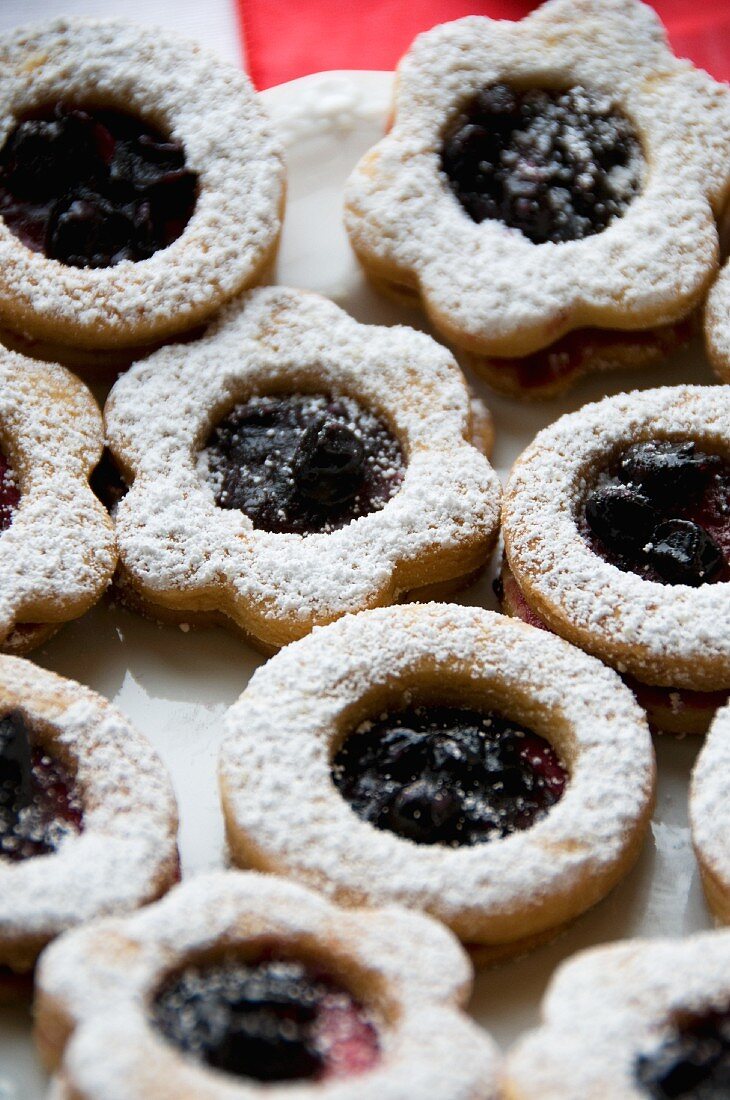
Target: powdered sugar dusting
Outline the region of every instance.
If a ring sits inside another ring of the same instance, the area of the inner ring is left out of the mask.
[[[315,294],[269,287],[246,294],[194,345],[163,349],[137,365],[115,385],[105,411],[111,448],[133,485],[116,511],[116,528],[123,569],[130,582],[157,604],[185,609],[220,609],[256,636],[277,645],[343,613],[392,600],[421,584],[464,574],[484,563],[496,537],[500,483],[485,457],[468,441],[471,413],[467,386],[450,355],[430,338],[406,328],[359,325],[336,306]],[[401,488],[383,507],[331,533],[303,536],[258,530],[244,513],[216,508],[213,491],[200,474],[198,454],[215,422],[236,403],[256,393],[303,391],[349,395],[384,419],[398,437],[408,462]]]
[[[686,317],[701,299],[717,265],[718,245],[713,211],[720,207],[730,180],[730,91],[672,54],[658,19],[648,6],[633,0],[552,0],[518,23],[473,17],[442,25],[418,37],[399,67],[393,130],[359,163],[346,188],[346,223],[356,252],[375,274],[419,288],[431,320],[461,347],[484,356],[524,356],[549,344],[572,329],[586,326],[648,328]],[[520,87],[544,84],[546,80],[609,96],[634,124],[649,168],[641,192],[605,232],[582,240],[535,246],[520,232],[490,219],[477,225],[464,212],[439,168],[443,132],[460,108],[484,86],[504,80]]]
[[[553,978],[543,1002],[544,1025],[519,1042],[508,1059],[506,1077],[508,1095],[525,1100],[584,1100],[589,1096],[638,1100],[647,1095],[635,1079],[635,1061],[640,1055],[650,1053],[667,1037],[671,1018],[676,1014],[727,1006],[730,959],[730,933],[711,932],[677,940],[642,940],[585,951],[562,965]]]
[[[196,46],[170,38],[166,33],[116,21],[103,22],[69,17],[37,28],[24,28],[0,40],[0,59],[4,75],[0,98],[0,145],[23,113],[59,100],[113,106],[145,116],[183,144],[188,167],[199,174],[199,194],[194,214],[180,239],[143,262],[125,261],[110,269],[81,269],[64,266],[26,248],[0,222],[0,265],[4,274],[0,297],[0,318],[7,327],[40,338],[87,347],[133,345],[155,340],[200,323],[256,277],[273,252],[279,232],[284,182],[282,155],[246,75]]]
[[[92,607],[109,582],[117,559],[111,522],[89,487],[88,478],[102,451],[102,427],[99,411],[88,389],[64,368],[29,360],[3,349],[0,353],[0,432],[5,450],[18,479],[21,496],[10,526],[0,534],[0,639],[7,640],[17,623],[65,622]]]
[[[716,881],[720,891],[730,896],[730,813],[727,796],[727,778],[730,773],[730,704],[718,710],[693,772],[690,794],[690,817],[693,841],[699,860]]]
[[[296,946],[304,941],[332,974],[348,985],[380,1015],[384,1058],[368,1074],[329,1082],[325,1091],[336,1100],[361,1100],[374,1096],[400,1100],[407,1095],[425,1095],[443,1100],[492,1100],[496,1095],[497,1057],[491,1040],[459,1011],[469,991],[471,973],[467,958],[447,931],[423,916],[396,909],[344,912],[311,892],[284,880],[252,873],[220,872],[196,878],[173,891],[161,902],[126,919],[100,922],[62,939],[43,956],[39,976],[42,1029],[44,998],[50,997],[77,1029],[63,1057],[63,1078],[69,1091],[74,1087],[90,1100],[136,1100],[163,1087],[172,1095],[195,1095],[213,1098],[295,1095],[307,1098],[322,1093],[322,1084],[267,1086],[221,1075],[185,1058],[152,1030],[144,1010],[145,1001],[170,971],[202,953],[262,942]]]
[[[725,264],[707,299],[705,318],[705,336],[708,354],[720,378],[726,382],[730,382],[730,264]]]
[[[283,650],[256,674],[226,717],[227,736],[220,757],[221,786],[232,849],[245,852],[261,869],[280,870],[350,904],[398,903],[425,909],[449,924],[468,943],[499,943],[536,933],[587,908],[609,889],[643,828],[652,798],[654,765],[650,739],[643,714],[617,675],[561,640],[508,618],[474,608],[432,604],[371,611],[348,617]],[[483,845],[457,848],[417,844],[360,820],[336,790],[331,775],[331,758],[343,735],[367,715],[361,707],[405,704],[419,687],[437,702],[478,699],[547,738],[566,762],[570,777],[562,799],[532,828]]]
[[[176,809],[171,787],[161,762],[148,743],[105,700],[81,685],[65,680],[26,661],[6,656],[0,658],[0,704],[5,712],[19,709],[32,730],[35,726],[52,753],[71,765],[83,805],[83,833],[69,835],[54,853],[15,863],[0,860],[0,962],[27,969],[43,945],[67,928],[100,915],[132,909],[158,896],[177,876]]]
[[[507,488],[503,512],[505,548],[509,564],[526,599],[550,627],[606,661],[648,683],[705,691],[720,690],[730,686],[730,583],[720,583],[693,588],[683,585],[663,585],[618,569],[593,553],[579,529],[577,513],[591,486],[591,479],[623,448],[640,440],[657,439],[693,440],[710,451],[727,454],[730,447],[730,387],[681,386],[619,395],[587,406],[541,431],[513,468]]]

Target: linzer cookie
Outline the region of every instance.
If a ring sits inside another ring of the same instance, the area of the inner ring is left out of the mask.
[[[31,974],[37,956],[49,941],[69,928],[99,916],[128,911],[160,897],[178,877],[175,798],[161,762],[146,741],[106,701],[88,689],[15,657],[1,656],[0,661],[0,996],[14,993]]]
[[[398,67],[392,126],[387,136],[364,156],[346,186],[346,224],[355,251],[375,285],[400,299],[420,302],[433,325],[493,387],[512,396],[552,397],[585,372],[651,364],[690,338],[694,316],[718,267],[718,237],[715,221],[730,183],[730,91],[672,54],[660,22],[649,6],[634,0],[552,0],[518,23],[470,17],[437,27],[418,37]]]
[[[0,320],[2,340],[38,357],[55,359],[94,372],[131,361],[143,351],[201,325],[236,293],[260,280],[276,252],[283,203],[284,171],[280,150],[247,77],[196,46],[163,36],[160,31],[118,22],[67,18],[0,37]]]
[[[427,604],[369,611],[346,618],[285,649],[256,672],[239,701],[227,712],[220,762],[220,782],[230,850],[234,863],[286,875],[322,890],[342,904],[371,906],[396,903],[425,910],[451,927],[479,962],[492,962],[538,945],[606,895],[633,864],[641,845],[653,804],[654,762],[649,730],[639,706],[614,672],[559,639],[495,613],[469,607]]]
[[[505,558],[501,589],[504,610],[559,634],[617,668],[627,679],[657,727],[678,732],[705,732],[716,707],[728,698],[730,679],[730,387],[667,387],[608,398],[563,417],[540,433],[515,464],[506,491],[503,515]]]
[[[730,704],[717,712],[693,771],[689,807],[693,843],[700,867],[704,889],[708,904],[718,921],[730,925],[730,820],[728,812],[725,781],[730,765]]]
[[[44,955],[39,971],[35,1037],[48,1065],[59,1071],[55,1095],[61,1100],[104,1100],[123,1095],[126,1100],[282,1098],[357,1100],[399,1100],[419,1094],[437,1100],[497,1100],[499,1060],[493,1042],[461,1011],[471,987],[471,966],[451,934],[431,919],[399,909],[343,911],[307,889],[271,876],[220,872],[197,878],[175,889],[164,900],[129,918],[101,921],[66,936]]]
[[[710,932],[679,940],[641,940],[588,950],[561,965],[552,979],[542,1004],[542,1025],[518,1042],[509,1055],[503,1082],[503,1096],[509,1100],[673,1100],[721,1100],[730,1090],[730,932]]]
[[[41,363],[0,348],[0,650],[23,655],[45,641],[65,623],[83,614],[97,601],[110,582],[117,561],[113,527],[107,513],[90,488],[89,477],[101,455],[103,436],[100,412],[90,392],[77,378],[60,366]]]
[[[483,445],[487,428],[483,408],[475,410],[460,371],[448,352],[428,337],[404,327],[387,328],[358,324],[333,304],[315,294],[270,287],[245,295],[196,343],[163,349],[134,367],[113,387],[105,412],[109,445],[130,489],[114,510],[120,556],[119,591],[126,603],[157,618],[196,623],[216,617],[270,651],[343,614],[398,600],[409,594],[430,595],[464,582],[485,565],[496,539],[500,490],[496,475],[472,439]]]

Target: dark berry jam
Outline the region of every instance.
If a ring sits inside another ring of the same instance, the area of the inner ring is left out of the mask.
[[[363,1006],[327,975],[319,973],[299,961],[273,958],[250,963],[228,958],[216,964],[190,965],[166,983],[156,996],[152,1008],[152,1020],[167,1039],[179,1049],[218,1070],[263,1082],[289,1081],[306,1079],[327,1080],[361,1074],[375,1065],[379,1057],[378,1035]]]
[[[204,453],[208,476],[219,507],[242,510],[260,530],[304,534],[332,531],[383,507],[401,485],[405,463],[399,443],[382,420],[350,398],[295,394],[290,395],[255,397],[235,407],[212,431]]]
[[[440,162],[457,199],[474,221],[497,220],[521,232],[535,244],[564,242],[583,238],[602,232],[616,218],[623,214],[641,186],[644,163],[640,144],[630,123],[610,97],[578,86],[562,91],[542,89],[519,90],[501,82],[484,88],[468,103],[445,137]]]
[[[197,203],[198,175],[186,167],[184,149],[178,141],[168,138],[147,123],[115,110],[72,107],[61,103],[18,122],[0,151],[0,214],[11,231],[29,248],[69,266],[84,268],[107,268],[124,260],[141,261],[176,241],[186,226]]]
[[[0,450],[0,532],[6,530],[11,524],[20,500],[20,492],[16,477],[5,455]]]
[[[730,1095],[730,1010],[720,1011],[713,1010],[706,1013],[687,1016],[684,1020],[674,1025],[673,1032],[657,1050],[638,1059],[636,1067],[637,1080],[647,1095],[658,1100],[726,1100]]]
[[[128,487],[118,466],[109,448],[105,447],[99,461],[94,469],[90,478],[90,485],[96,497],[103,503],[107,510],[112,511],[128,491]]]
[[[533,826],[561,798],[567,779],[566,770],[548,741],[496,714],[442,706],[412,707],[364,724],[346,740],[333,759],[333,781],[360,818],[418,843],[456,847],[490,841]]]
[[[11,713],[0,720],[0,856],[16,862],[55,851],[68,835],[80,832],[82,827],[82,806],[73,779],[60,763],[35,746],[26,724],[18,713]]]
[[[659,583],[696,586],[730,580],[730,463],[718,455],[701,451],[693,441],[675,442],[665,441],[638,442],[622,452],[608,470],[603,472],[585,502],[580,523],[593,550],[618,567]]]

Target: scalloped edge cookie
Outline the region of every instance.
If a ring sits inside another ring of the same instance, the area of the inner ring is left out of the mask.
[[[610,366],[644,365],[682,339],[667,327],[685,319],[702,303],[718,265],[718,237],[715,220],[730,190],[730,90],[672,54],[663,27],[651,7],[636,0],[550,0],[519,22],[495,21],[477,15],[441,25],[419,36],[398,66],[392,129],[359,163],[345,187],[346,224],[355,253],[378,285],[421,303],[435,329],[468,357],[469,363],[499,389],[514,394],[549,397],[588,369],[607,369],[606,349],[589,354],[578,371],[526,388],[514,371],[501,372],[495,358],[521,359],[547,349],[567,334],[588,328],[608,329],[614,342],[626,338],[611,354]],[[497,221],[472,222],[448,187],[438,162],[443,131],[460,106],[487,83],[502,80],[524,84],[545,79],[545,74],[607,93],[621,105],[636,127],[648,164],[643,188],[624,214],[600,234],[567,243],[537,245]],[[635,348],[637,330],[642,333],[643,349]]]
[[[98,922],[63,938],[44,954],[39,970],[36,1009],[36,1041],[46,1064],[61,1071],[56,1093],[58,1100],[165,1100],[173,1095],[181,1100],[251,1100],[295,1096],[304,1100],[324,1095],[335,1100],[404,1100],[405,1096],[427,1095],[433,1100],[497,1100],[498,1054],[489,1036],[461,1012],[471,989],[471,965],[448,930],[423,916],[397,909],[343,911],[312,891],[272,876],[229,871],[200,875],[172,891],[163,901],[128,918]],[[363,1074],[328,1083],[260,1084],[213,1070],[183,1055],[153,1030],[146,1016],[145,1003],[167,976],[187,961],[225,951],[245,950],[272,941],[321,962],[379,1017],[383,1055],[377,1066]]]
[[[114,511],[120,559],[119,588],[124,601],[158,618],[187,621],[220,616],[268,652],[347,612],[395,601],[415,591],[432,594],[438,585],[467,579],[486,564],[496,540],[501,490],[497,476],[471,438],[483,444],[490,431],[482,406],[471,401],[464,379],[450,354],[426,335],[407,328],[361,325],[324,297],[275,286],[252,291],[231,306],[200,340],[182,347],[168,347],[133,367],[113,388],[104,411],[109,445],[131,489]],[[238,402],[254,393],[327,392],[352,396],[387,421],[400,442],[407,460],[402,486],[383,507],[330,533],[282,534],[256,529],[243,511],[219,509],[197,458],[214,424]]]

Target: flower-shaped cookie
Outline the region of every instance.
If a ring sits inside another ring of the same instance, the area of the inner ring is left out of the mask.
[[[345,613],[392,602],[415,590],[433,592],[435,586],[467,577],[484,565],[496,538],[500,490],[498,480],[484,455],[471,443],[475,419],[465,383],[452,357],[429,337],[403,327],[385,328],[358,324],[335,305],[316,295],[278,287],[251,291],[196,343],[163,349],[133,367],[113,388],[105,411],[109,444],[131,488],[116,510],[121,592],[128,601],[158,617],[194,621],[201,615],[219,614],[267,649],[278,647]]]
[[[362,159],[346,189],[346,221],[352,244],[369,274],[385,287],[419,297],[434,327],[487,371],[490,381],[509,392],[547,394],[566,384],[578,371],[609,366],[611,344],[616,362],[639,363],[648,346],[672,343],[667,327],[685,318],[700,304],[719,262],[716,219],[730,182],[730,93],[704,73],[673,57],[657,15],[639,0],[551,0],[519,23],[471,17],[437,27],[417,39],[398,68],[392,130]],[[622,341],[615,330],[624,330],[631,351],[617,355]],[[573,335],[585,345],[558,343],[567,333],[589,329]],[[523,360],[544,348],[549,350],[540,363]]]
[[[0,656],[0,999],[14,977],[28,977],[40,951],[48,942],[70,928],[97,917],[128,912],[159,897],[178,879],[177,812],[171,785],[161,761],[146,740],[105,699],[86,688],[16,657]]]
[[[654,939],[614,944],[582,952],[560,965],[551,981],[543,1001],[540,1026],[520,1040],[510,1053],[503,1082],[505,1100],[708,1100],[727,1096],[730,1071],[730,932],[708,932],[680,940]]]
[[[693,770],[689,808],[693,842],[702,875],[703,886],[709,907],[719,922],[730,925],[730,810],[727,799],[726,782],[730,769],[730,703],[718,710]]]
[[[281,151],[247,76],[197,46],[124,21],[63,18],[38,27],[24,28],[0,38],[0,325],[29,353],[94,370],[120,356],[161,342],[205,322],[235,294],[261,280],[277,249],[286,176]]]
[[[103,439],[100,412],[88,388],[63,367],[33,361],[6,350],[0,350],[0,605],[0,650],[22,654],[44,641],[64,623],[88,611],[109,584],[117,560],[112,521],[89,487],[89,475],[101,456]]]
[[[173,1096],[215,1100],[254,1100],[259,1097],[346,1100],[398,1100],[424,1095],[434,1100],[492,1100],[497,1094],[497,1054],[490,1038],[461,1012],[472,983],[469,962],[448,931],[428,918],[399,909],[344,911],[312,892],[273,876],[221,871],[184,883],[159,903],[126,919],[101,921],[66,936],[44,954],[37,979],[36,1039],[46,1062],[60,1073],[56,1096],[65,1100],[162,1100]]]

